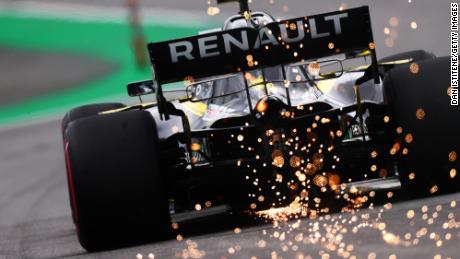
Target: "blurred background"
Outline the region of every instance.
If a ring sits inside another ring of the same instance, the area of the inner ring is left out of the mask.
[[[67,110],[80,104],[104,101],[122,101],[126,99],[125,86],[127,82],[149,78],[151,73],[145,51],[145,43],[193,35],[202,30],[219,27],[228,16],[237,13],[238,7],[236,2],[218,6],[215,0],[5,0],[0,0],[0,127],[13,123],[60,116]],[[279,19],[306,15],[365,5],[370,6],[377,51],[379,58],[398,52],[415,49],[425,49],[439,55],[449,55],[450,0],[352,0],[346,1],[328,0],[252,0],[251,10],[266,11]]]

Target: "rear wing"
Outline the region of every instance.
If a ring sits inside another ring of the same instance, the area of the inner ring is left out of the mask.
[[[369,50],[372,57],[373,64],[376,64],[375,47],[371,26],[369,11],[367,6],[317,15],[284,20],[256,28],[243,28],[211,33],[169,41],[148,44],[148,49],[155,76],[154,80],[160,85],[180,81],[251,70],[272,66],[281,65],[338,54]]]

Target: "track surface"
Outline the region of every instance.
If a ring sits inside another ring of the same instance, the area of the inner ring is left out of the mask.
[[[271,225],[247,228],[243,228],[240,234],[228,231],[200,236],[185,236],[184,241],[173,241],[95,254],[87,254],[78,244],[70,216],[60,133],[60,123],[57,119],[34,124],[0,129],[0,258],[47,258],[68,257],[91,258],[135,258],[139,252],[146,258],[149,253],[153,253],[156,258],[166,258],[204,253],[208,258],[233,257],[244,257],[271,258],[274,251],[284,258],[293,258],[299,252],[315,258],[326,252],[333,258],[337,257],[337,250],[330,251],[331,247],[323,243],[307,244],[299,243],[297,252],[289,243],[299,233],[306,235],[310,233],[306,227],[311,223],[332,223],[337,221],[330,219],[304,220],[298,230],[286,235],[284,242],[277,238]],[[428,233],[420,237],[419,245],[406,247],[404,242],[395,242],[395,238],[384,240],[381,231],[370,227],[364,227],[356,234],[352,233],[352,227],[361,222],[346,224],[348,232],[342,236],[345,243],[354,245],[351,254],[361,258],[367,258],[370,253],[375,252],[378,258],[385,258],[394,253],[400,258],[432,258],[439,253],[443,257],[459,258],[458,245],[460,238],[460,226],[454,224],[451,229],[443,229],[443,223],[447,222],[450,211],[459,216],[460,193],[433,198],[395,203],[390,211],[385,209],[381,221],[386,223],[386,231],[404,239],[405,233],[412,233],[410,239],[412,243],[416,232],[426,227]],[[411,5],[405,1],[355,1],[349,7],[370,3],[376,41],[379,45],[378,54],[384,56],[409,49],[428,49],[439,55],[447,55],[449,51],[449,1],[412,0]],[[267,1],[261,0],[256,2],[254,9],[271,9],[275,15],[285,17],[334,10],[338,7],[340,1],[330,1],[319,5],[317,1],[275,1],[275,5],[268,5]],[[177,0],[173,1],[144,1],[148,7],[182,8],[204,13],[206,1],[192,0],[188,1]],[[389,48],[384,45],[385,36],[383,30],[391,16],[399,17],[398,36],[393,47]],[[121,5],[122,1],[82,0],[77,2],[99,5]],[[429,236],[433,231],[443,241],[439,248]],[[408,209],[413,209],[415,213],[413,226],[406,217]],[[381,207],[371,210],[363,210],[359,214],[369,212],[374,220]],[[411,30],[408,25],[414,19],[418,24],[418,30]],[[428,208],[427,220],[422,219],[423,215],[422,208],[425,204]],[[432,217],[438,205],[442,206],[436,218]],[[349,218],[349,215],[336,214],[332,216]],[[457,207],[451,208],[451,201],[457,201]],[[279,233],[289,230],[287,226],[283,226]],[[283,253],[283,245],[288,245],[288,251]],[[283,5],[288,5],[288,12],[283,11]],[[450,240],[446,240],[446,232],[451,234]],[[221,20],[225,18],[223,14],[215,18]],[[186,242],[189,238],[196,243],[196,249],[194,243]],[[326,231],[317,230],[323,236]],[[429,218],[433,218],[433,223],[429,224]]]
[[[93,58],[84,57],[59,53],[43,53],[31,51],[22,51],[14,49],[0,47],[0,69],[1,73],[0,82],[0,105],[2,106],[26,100],[38,96],[72,87],[79,84],[95,79],[111,72],[117,67],[116,65]],[[46,67],[41,65],[46,63]]]

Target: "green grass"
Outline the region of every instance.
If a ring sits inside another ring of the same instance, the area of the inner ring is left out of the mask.
[[[131,47],[131,30],[127,24],[103,22],[85,22],[57,19],[27,17],[10,14],[0,13],[0,45],[20,49],[48,52],[68,53],[97,58],[118,64],[118,70],[111,74],[103,76],[95,80],[32,99],[12,105],[0,107],[0,126],[14,122],[34,119],[44,116],[56,115],[62,113],[71,108],[82,104],[113,99],[120,100],[125,96],[125,83],[133,81],[151,78],[150,68],[141,70],[136,66]],[[152,42],[194,35],[200,30],[208,28],[202,25],[196,27],[172,25],[162,25],[150,25],[143,28],[147,39]]]

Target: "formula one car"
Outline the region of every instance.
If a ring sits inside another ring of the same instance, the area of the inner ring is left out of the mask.
[[[404,188],[410,193],[435,192],[458,187],[457,161],[459,110],[450,104],[448,59],[436,57],[425,51],[412,51],[377,60],[368,6],[322,14],[278,21],[265,12],[250,12],[247,1],[240,1],[240,13],[227,19],[221,30],[170,41],[148,44],[154,79],[128,84],[129,96],[155,95],[156,102],[127,106],[117,103],[94,104],[73,109],[65,115],[62,125],[71,209],[81,245],[89,251],[114,248],[148,241],[167,239],[177,226],[195,217],[204,217],[214,213],[243,213],[285,206],[294,202],[307,204],[311,211],[321,213],[324,208],[320,204],[321,196],[331,192],[336,197],[343,197],[346,191]],[[181,97],[171,97],[165,85],[174,82],[185,82]]]

